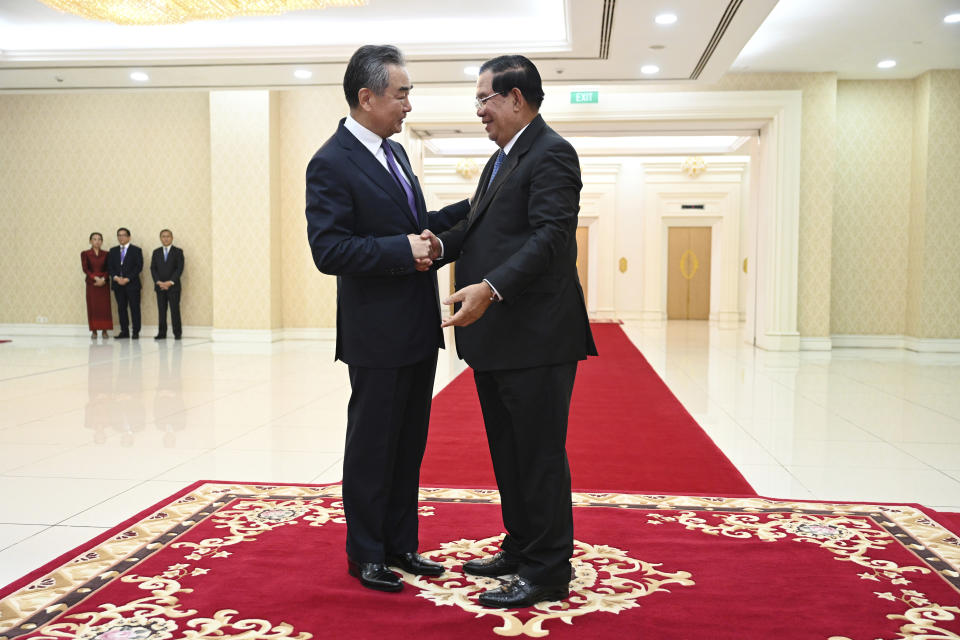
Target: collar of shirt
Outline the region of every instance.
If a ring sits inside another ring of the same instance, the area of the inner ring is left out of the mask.
[[[121,251],[125,252],[129,247],[130,246],[128,242],[127,244],[122,244],[120,245]]]
[[[345,120],[344,126],[354,135],[362,145],[370,151],[381,165],[392,175],[387,160],[386,156],[381,146],[385,140],[365,127],[348,115]],[[404,181],[410,184],[410,180],[401,168],[400,173]]]
[[[365,127],[348,115],[345,121],[344,126],[375,156],[379,158],[384,156],[381,147],[384,138],[382,138]],[[383,161],[385,164],[385,156]]]
[[[511,139],[502,149],[505,155],[509,155],[510,151],[518,139],[528,126],[529,126],[529,122],[528,124],[518,131]]]

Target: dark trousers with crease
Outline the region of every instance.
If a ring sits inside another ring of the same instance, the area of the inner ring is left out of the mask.
[[[501,548],[507,555],[520,563],[518,575],[538,585],[559,585],[570,580],[570,560],[573,550],[573,522],[570,472],[565,448],[569,409],[577,362],[515,370],[475,371],[474,375],[482,410],[489,447],[501,500],[502,519],[507,533]]]
[[[130,325],[132,321],[132,334],[139,334],[141,326],[141,316],[140,301],[141,289],[124,286],[113,288],[117,304],[118,317],[122,335],[130,333]],[[129,309],[129,320],[128,317],[128,307]]]
[[[355,562],[383,562],[386,555],[418,551],[418,498],[420,465],[425,450],[437,357],[435,351],[432,356],[416,364],[398,368],[377,369],[350,366],[351,396],[349,403],[343,475],[343,501],[347,524],[346,553]]]
[[[156,292],[158,307],[158,335],[165,336],[167,331],[167,309],[169,304],[173,335],[181,337],[182,331],[180,309],[180,289],[171,287],[169,290],[157,290]]]

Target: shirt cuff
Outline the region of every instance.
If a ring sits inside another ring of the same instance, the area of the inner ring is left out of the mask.
[[[439,255],[438,259],[443,259],[444,257],[445,252],[444,245],[442,241],[439,237],[437,237],[437,241],[438,241],[441,247],[440,255]]]
[[[502,302],[503,299],[493,284],[487,279],[483,279],[483,282],[489,286],[493,292],[493,297],[492,295],[491,300],[495,299]]]

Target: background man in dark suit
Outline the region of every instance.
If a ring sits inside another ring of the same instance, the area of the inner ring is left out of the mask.
[[[402,146],[386,139],[401,131],[403,120],[411,108],[408,95],[412,87],[401,52],[393,46],[364,46],[356,51],[347,65],[343,85],[351,116],[341,121],[336,133],[318,150],[307,167],[306,213],[309,243],[319,271],[338,276],[336,358],[348,363],[352,392],[349,404],[343,475],[343,493],[347,524],[348,569],[365,587],[398,592],[403,584],[387,564],[418,575],[441,575],[444,568],[419,556],[417,514],[419,471],[425,446],[438,350],[443,344],[436,273],[430,269],[435,232],[446,230],[464,218],[470,208],[467,200],[427,214],[422,191]]]
[[[184,255],[181,249],[172,245],[173,235],[170,230],[165,229],[160,232],[160,239],[163,246],[154,250],[151,261],[150,270],[155,286],[158,308],[158,333],[154,339],[165,339],[167,327],[166,318],[169,303],[173,333],[176,340],[181,339],[182,329],[179,303],[181,290],[181,278],[184,266]]]
[[[140,299],[141,289],[140,275],[143,265],[142,252],[140,248],[130,243],[131,234],[127,228],[118,228],[117,233],[118,246],[111,247],[108,256],[108,271],[117,303],[121,332],[114,337],[120,339],[130,338],[130,322],[132,319],[132,339],[138,339],[141,326]]]
[[[507,533],[500,552],[493,557],[465,563],[464,572],[484,576],[518,574],[510,583],[479,595],[481,604],[497,607],[529,606],[542,600],[557,600],[568,597],[573,536],[570,474],[565,449],[568,412],[578,361],[596,353],[576,267],[576,232],[581,184],[578,156],[572,146],[548,126],[537,112],[544,96],[537,68],[524,56],[501,56],[483,64],[477,84],[477,111],[491,140],[502,149],[486,163],[468,218],[441,237],[448,261],[456,259],[456,292],[444,303],[457,302],[460,308],[443,326],[456,325],[457,352],[474,370]]]

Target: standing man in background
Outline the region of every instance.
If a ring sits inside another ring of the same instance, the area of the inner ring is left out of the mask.
[[[154,340],[165,339],[167,330],[166,317],[169,304],[174,339],[181,340],[182,330],[180,311],[181,278],[184,266],[184,255],[181,249],[172,245],[173,235],[169,229],[165,229],[160,232],[161,247],[155,249],[152,255],[150,270],[155,286],[158,308],[158,332]]]
[[[596,353],[576,265],[576,239],[581,183],[578,157],[573,147],[545,123],[538,111],[544,96],[540,75],[531,60],[515,54],[488,60],[479,70],[475,106],[489,137],[500,147],[484,168],[468,219],[441,236],[448,260],[456,260],[456,292],[443,303],[458,303],[458,310],[443,326],[455,326],[458,353],[473,369],[500,497],[503,521],[507,532],[499,554],[465,563],[464,572],[481,576],[517,575],[507,585],[481,593],[479,603],[492,607],[522,607],[568,597],[573,547],[573,525],[570,473],[565,448],[569,408],[578,361]]]
[[[117,238],[119,245],[111,248],[108,255],[108,271],[117,303],[121,332],[114,337],[118,339],[138,339],[141,326],[141,313],[140,306],[141,288],[140,275],[143,265],[142,250],[131,243],[131,235],[129,229],[121,227],[117,231]],[[132,321],[132,337],[130,331],[130,322]]]
[[[421,188],[402,146],[387,139],[401,130],[405,116],[411,109],[409,96],[412,86],[402,53],[394,46],[367,46],[357,49],[349,61],[342,84],[351,113],[309,162],[306,174],[306,211],[308,238],[315,263],[321,272],[337,276],[337,323],[336,358],[348,364],[351,387],[343,468],[343,501],[347,524],[346,552],[349,572],[366,587],[383,591],[401,591],[403,583],[387,564],[417,575],[442,575],[443,567],[418,555],[418,495],[420,466],[425,448],[438,350],[443,347],[437,277],[429,265],[439,256],[438,243],[432,232],[447,230],[465,217],[470,207],[466,200],[428,214]]]

